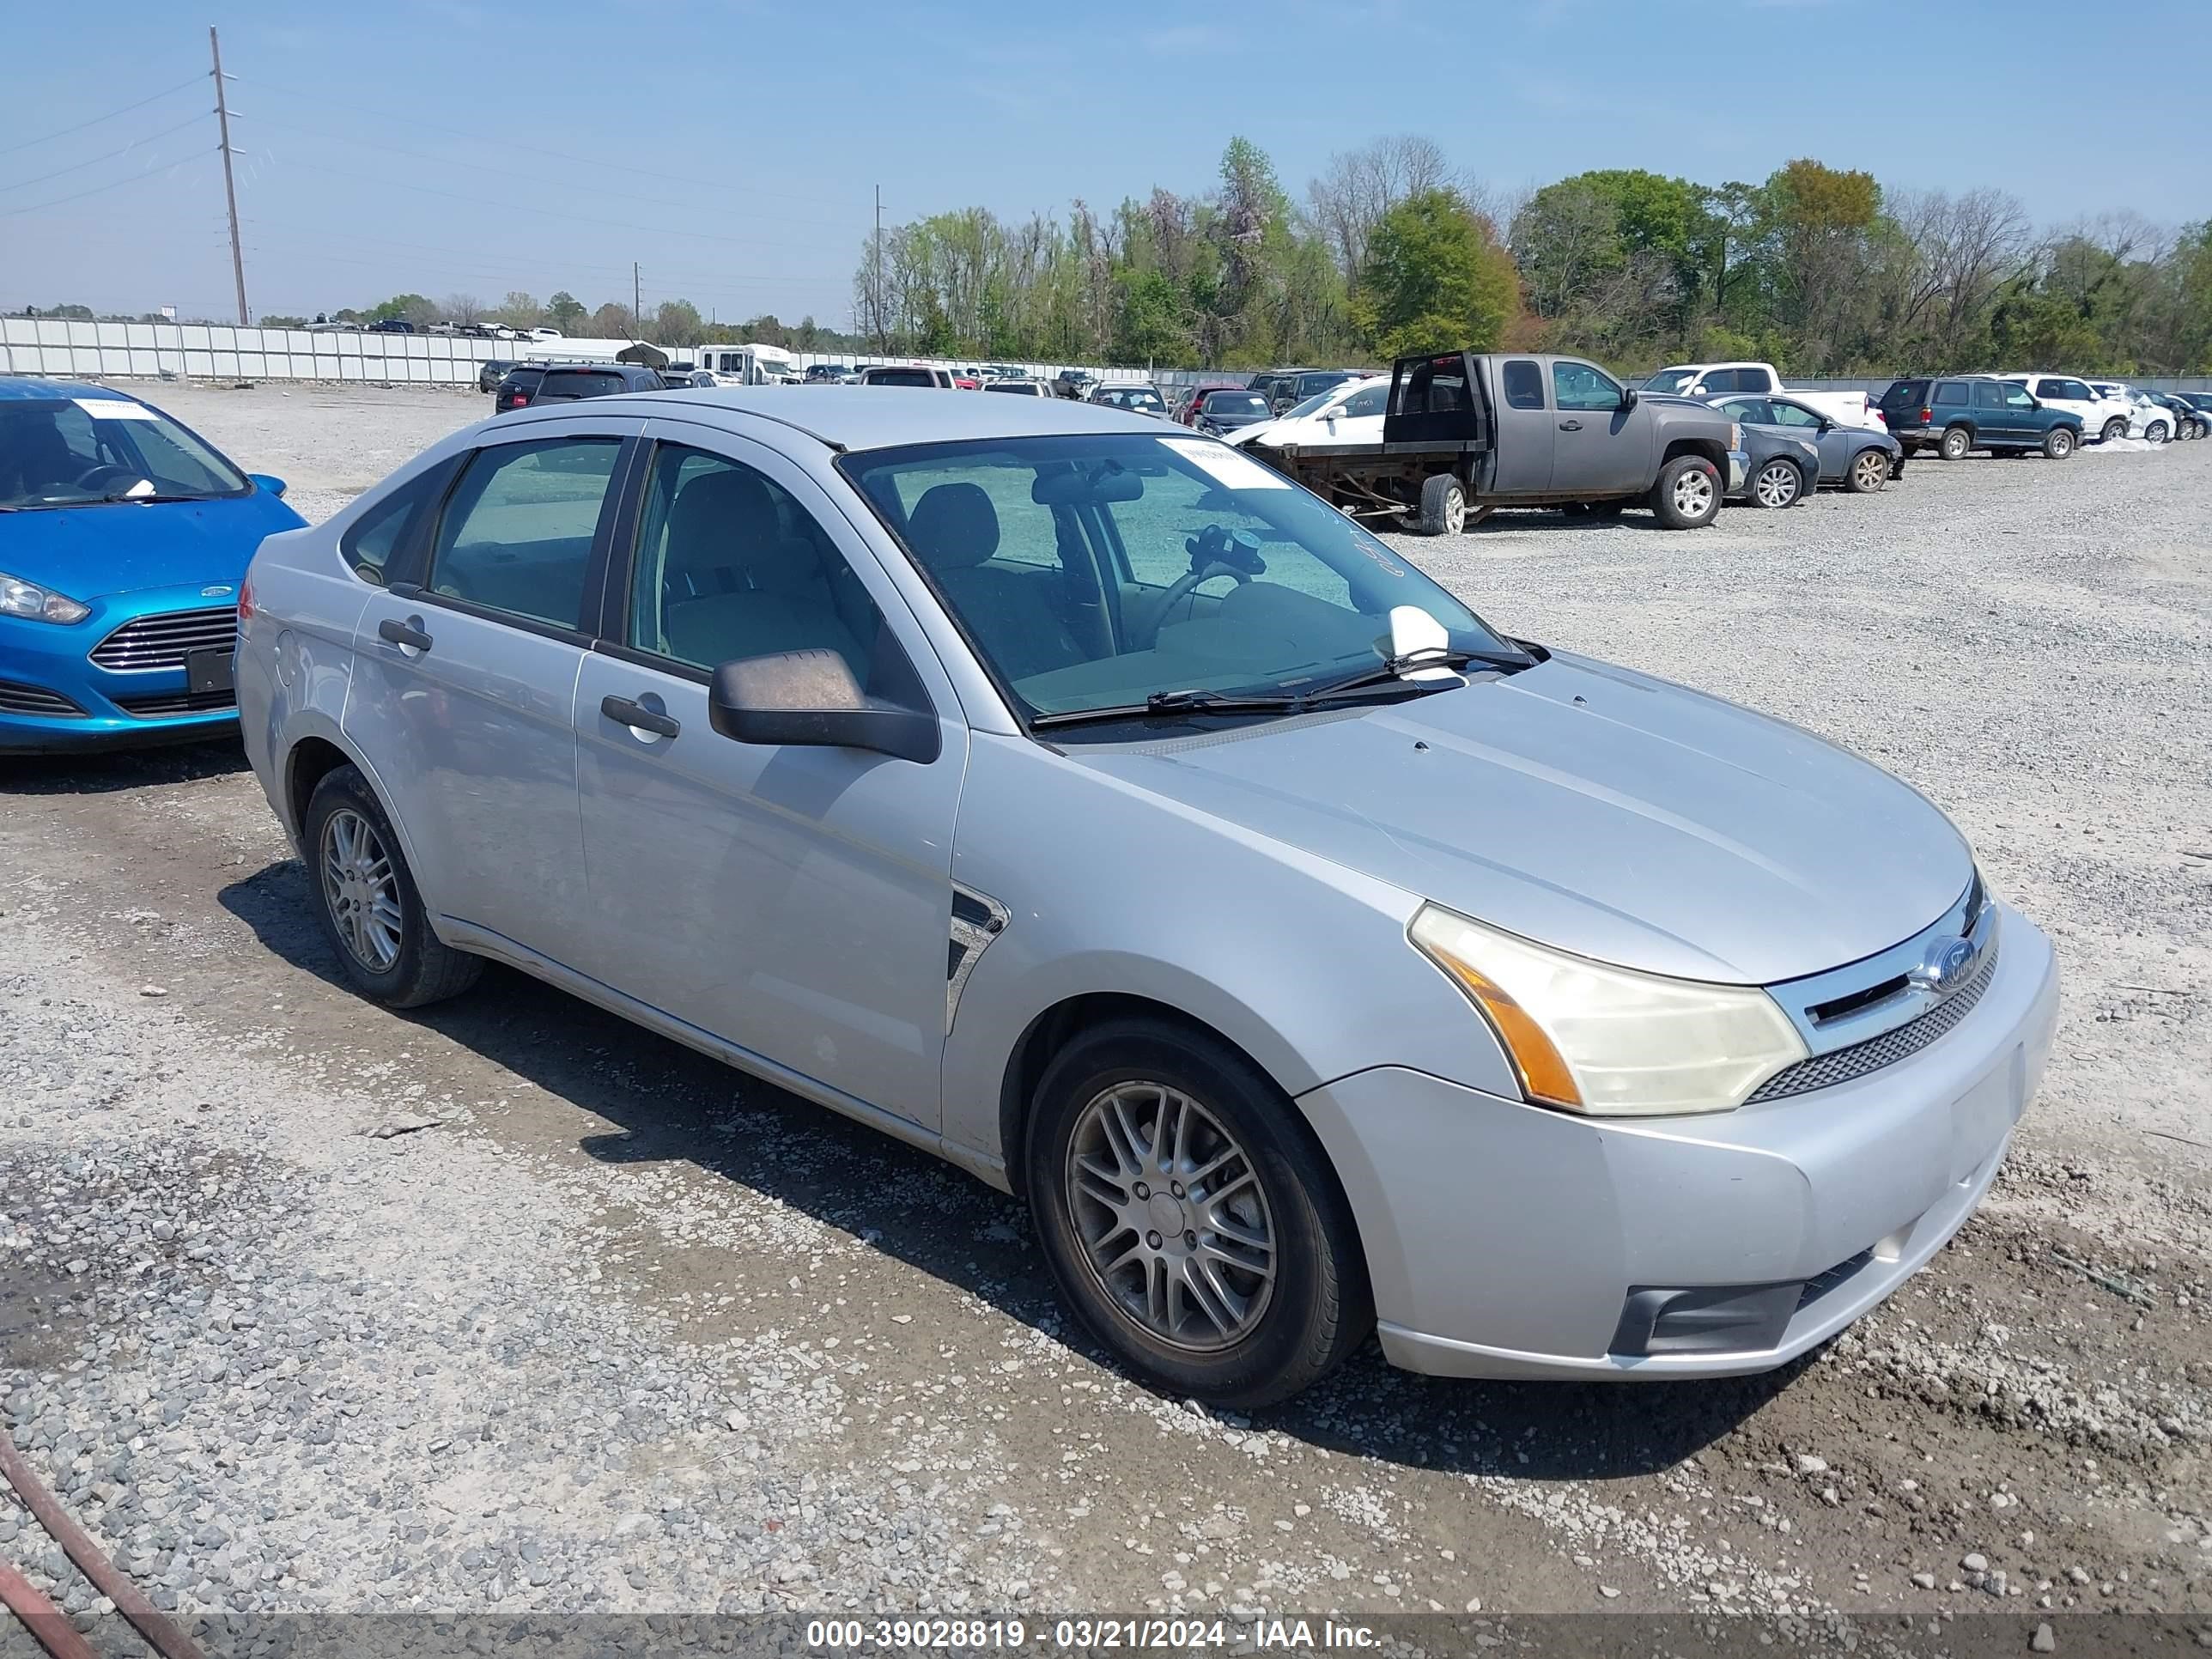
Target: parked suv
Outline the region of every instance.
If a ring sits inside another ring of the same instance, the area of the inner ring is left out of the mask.
[[[1267,399],[1272,414],[1279,415],[1321,392],[1330,391],[1346,382],[1363,378],[1364,371],[1345,369],[1325,370],[1285,369],[1265,371],[1253,376],[1248,386]]]
[[[537,384],[526,392],[518,386],[516,396],[509,398],[507,381],[502,381],[498,406],[498,413],[520,406],[565,402],[632,392],[662,391],[669,386],[658,370],[642,366],[619,363],[524,365],[507,378],[511,381],[531,368],[537,369]]]
[[[1960,459],[1976,448],[2000,455],[2039,451],[2053,460],[2070,457],[2081,439],[2083,428],[2080,416],[2040,405],[2024,386],[1989,375],[1899,380],[1884,393],[1879,407],[1907,458],[1927,447],[1946,460]]]
[[[2100,442],[2129,435],[2130,410],[2125,399],[2107,398],[2088,383],[2076,378],[2043,373],[2014,373],[1998,377],[2011,383],[2022,385],[2042,406],[2079,416],[2084,442]]]
[[[925,389],[958,389],[955,377],[950,369],[917,364],[914,365],[872,365],[861,368],[854,378],[854,383],[864,386],[898,386]]]

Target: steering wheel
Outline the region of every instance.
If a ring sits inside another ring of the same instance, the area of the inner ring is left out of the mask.
[[[1158,634],[1176,605],[1205,581],[1226,574],[1241,586],[1266,571],[1257,537],[1249,531],[1230,532],[1211,524],[1185,544],[1190,557],[1190,568],[1174,581],[1131,626],[1131,643],[1139,650],[1155,645]]]
[[[106,489],[108,480],[118,479],[134,484],[143,476],[121,465],[112,464],[97,464],[71,481],[76,488],[86,489]]]

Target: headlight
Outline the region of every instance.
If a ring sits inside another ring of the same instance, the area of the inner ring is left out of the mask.
[[[0,573],[0,614],[65,624],[77,623],[88,614],[88,607],[55,591]]]
[[[1425,906],[1408,930],[1413,942],[1457,982],[1488,1021],[1514,1062],[1524,1094],[1531,1103],[1595,1115],[1656,1115],[1733,1110],[1766,1079],[1808,1054],[1795,1027],[1763,989],[1672,979],[1617,968],[1552,950],[1432,905]]]

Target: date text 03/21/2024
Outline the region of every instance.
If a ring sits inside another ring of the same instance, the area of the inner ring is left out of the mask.
[[[1269,1649],[1366,1649],[1376,1645],[1376,1636],[1369,1626],[1297,1619],[1262,1619],[1245,1626],[1218,1619],[1066,1619],[1031,1626],[1022,1620],[942,1619],[811,1620],[805,1633],[808,1647],[817,1650],[1009,1650],[1036,1644],[1066,1650],[1195,1650],[1233,1645]]]

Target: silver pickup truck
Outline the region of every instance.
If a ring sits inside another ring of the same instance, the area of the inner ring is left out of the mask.
[[[1717,410],[1686,399],[1640,393],[1587,362],[1556,355],[1458,353],[1401,358],[1396,363],[1381,444],[1309,448],[1253,442],[1248,450],[1350,514],[1397,518],[1425,534],[1457,533],[1502,507],[1558,506],[1607,514],[1632,507],[1649,507],[1666,528],[1696,528],[1712,521],[1726,493],[1741,484],[1746,463],[1740,427]]]

